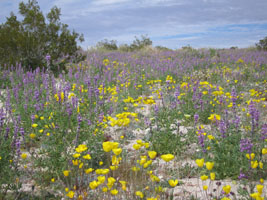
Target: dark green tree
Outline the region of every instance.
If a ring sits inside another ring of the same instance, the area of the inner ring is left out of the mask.
[[[124,44],[120,45],[119,50],[122,51],[130,52],[134,51],[138,51],[148,46],[151,46],[152,45],[152,41],[148,36],[142,35],[141,36],[140,40],[139,38],[135,36],[135,38],[133,42],[131,43],[133,44],[127,45],[129,44]]]
[[[105,39],[97,43],[96,47],[99,49],[110,50],[118,50],[117,41],[115,40],[109,40]]]
[[[151,39],[147,36],[141,35],[141,39],[140,39],[136,37],[135,38],[135,39],[130,46],[131,49],[134,50],[139,50],[145,47],[152,45],[152,43]]]
[[[37,1],[35,0],[28,0],[27,4],[22,1],[19,5],[19,12],[23,17],[22,21],[18,21],[16,16],[12,13],[9,18],[8,16],[5,23],[0,25],[0,64],[1,66],[20,63],[25,67],[29,69],[34,69],[38,67],[51,67],[52,70],[56,70],[57,68],[64,69],[64,64],[68,62],[76,62],[82,60],[83,56],[79,52],[79,48],[77,44],[78,41],[84,41],[83,36],[74,31],[70,31],[67,24],[60,22],[60,9],[54,6],[45,17],[41,11]]]
[[[265,38],[259,41],[260,42],[256,44],[256,47],[260,50],[262,50],[267,51],[267,37],[265,37]]]

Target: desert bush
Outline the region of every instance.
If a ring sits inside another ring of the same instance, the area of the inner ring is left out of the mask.
[[[110,40],[110,41],[106,39],[103,40],[97,43],[96,48],[97,46],[97,49],[112,50],[116,50],[118,49],[117,42],[116,40]]]
[[[267,48],[267,37],[265,37],[265,38],[259,41],[260,42],[256,44],[256,47],[260,50],[265,50],[266,52]]]
[[[151,46],[152,44],[152,43],[151,39],[147,36],[141,35],[141,38],[135,37],[135,40],[131,43],[133,44],[127,45],[129,44],[124,44],[120,45],[119,49],[120,51],[129,52],[138,51],[145,48],[146,47]]]
[[[10,16],[6,18],[6,22],[0,25],[0,54],[2,55],[0,59],[0,65],[4,67],[4,64],[11,65],[15,65],[16,63],[20,63],[28,69],[35,69],[38,67],[49,67],[55,72],[58,68],[62,69],[65,63],[72,61],[79,61],[84,57],[78,52],[79,48],[77,44],[78,41],[83,42],[83,36],[74,31],[70,31],[67,24],[60,22],[60,18],[61,12],[59,8],[53,7],[45,17],[41,11],[37,1],[35,0],[30,0],[26,3],[22,2],[19,5],[19,12],[23,18],[20,22],[12,12]]]

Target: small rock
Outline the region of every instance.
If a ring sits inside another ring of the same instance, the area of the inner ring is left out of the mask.
[[[179,129],[179,133],[182,134],[187,134],[188,132],[187,128],[183,127],[185,126],[180,126]]]

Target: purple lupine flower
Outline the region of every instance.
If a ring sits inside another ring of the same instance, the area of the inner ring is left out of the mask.
[[[25,132],[23,127],[21,127],[19,131],[21,135],[23,138],[24,141],[25,137],[24,139],[25,136]]]
[[[34,91],[34,101],[35,99],[38,103],[39,101],[40,94],[38,90],[38,89]]]
[[[202,112],[204,108],[204,103],[202,99],[200,99],[199,102],[201,110]]]
[[[71,107],[68,103],[67,106],[66,111],[69,117],[71,116],[73,112]]]
[[[261,140],[266,140],[267,138],[267,124],[263,124],[261,130]]]
[[[242,152],[246,151],[244,152],[251,153],[252,152],[252,148],[253,146],[252,142],[248,139],[241,139],[240,142],[240,151]]]
[[[200,146],[201,146],[203,153],[206,153],[205,142],[204,144],[205,137],[203,133],[204,133],[204,130],[200,128],[202,127],[199,127],[198,132],[198,141]]]
[[[230,123],[228,119],[229,114],[227,109],[225,109],[225,125],[227,130],[230,126]]]
[[[103,121],[104,117],[104,113],[103,112],[99,114],[98,123],[104,122]]]
[[[170,106],[172,108],[170,109],[175,109],[177,105],[176,101],[173,101]]]
[[[17,139],[18,127],[16,122],[15,124],[13,136],[12,147],[13,148],[15,148],[16,147]]]
[[[225,120],[220,120],[219,123],[219,128],[221,135],[222,133],[222,138],[225,138],[226,137],[225,132],[226,134],[226,125],[224,121]]]
[[[99,90],[96,86],[95,91],[95,96],[96,98],[99,97],[99,93],[100,95]]]
[[[4,108],[0,109],[0,128],[3,126],[5,118],[5,114],[3,109]]]
[[[120,91],[120,90],[119,86],[116,86],[116,92],[119,93]]]
[[[8,127],[6,127],[6,132],[4,137],[6,141],[8,139],[10,128]]]
[[[240,123],[240,117],[238,116],[237,115],[234,121],[233,119],[233,123],[234,123],[236,128],[238,128]]]
[[[256,126],[257,128],[259,124],[260,114],[259,110],[256,110],[254,115],[255,117]]]
[[[154,106],[154,111],[156,115],[157,115],[157,114],[159,111],[159,106],[157,105]]]
[[[36,115],[31,115],[32,124],[33,122],[34,124],[35,116]]]
[[[82,116],[79,114],[78,113],[77,118],[78,123],[77,130],[80,130],[80,126],[82,121]]]
[[[15,143],[16,145],[16,150],[17,156],[20,156],[21,153],[20,148],[20,141],[18,138]]]
[[[243,179],[247,179],[249,177],[244,174],[245,173],[240,172],[240,175],[238,177],[239,180]]]
[[[69,70],[68,75],[71,80],[72,78],[72,66]]]
[[[45,58],[47,62],[49,62],[51,58],[51,57],[48,53]]]
[[[151,122],[149,118],[145,117],[144,120],[144,122],[146,126],[150,126],[151,124]]]
[[[112,114],[114,110],[112,106],[111,105],[108,111],[108,114],[111,115]]]
[[[251,102],[249,106],[249,113],[251,117],[251,134],[253,134],[255,130],[256,126],[258,126],[259,119],[260,115],[259,111],[255,108],[254,102]]]
[[[37,112],[41,110],[40,104],[38,103],[34,105],[34,107]]]
[[[97,86],[97,82],[99,78],[97,77],[99,76],[94,76],[94,85]]]
[[[232,98],[231,98],[233,106],[234,111],[236,108],[237,94],[235,88],[233,88],[231,94]]]
[[[199,119],[199,115],[197,114],[195,114],[194,117],[194,122],[196,125]]]

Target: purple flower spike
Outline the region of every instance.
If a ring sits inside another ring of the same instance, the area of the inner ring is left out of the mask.
[[[252,151],[253,144],[252,143],[249,139],[241,139],[240,142],[240,151],[242,152],[246,151],[247,153],[251,153]]]
[[[47,62],[51,60],[51,57],[48,53],[45,58]]]

